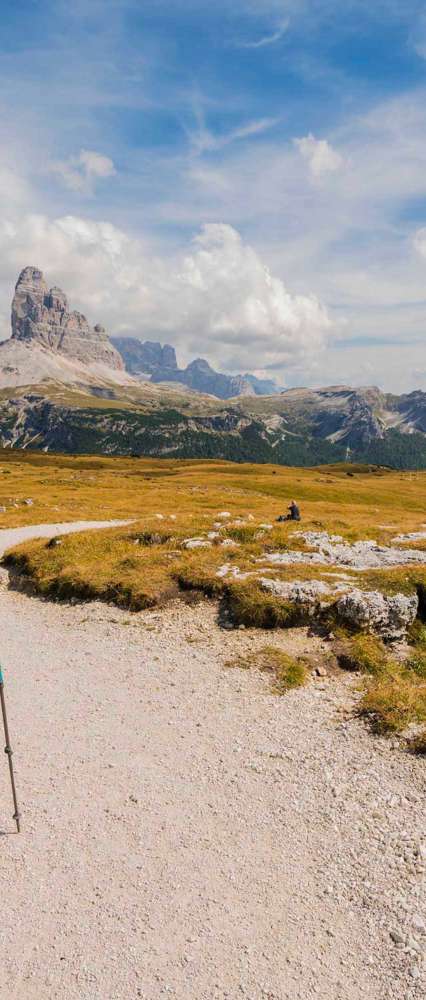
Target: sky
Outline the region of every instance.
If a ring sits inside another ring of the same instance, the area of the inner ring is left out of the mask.
[[[72,0],[18,0],[2,9],[0,56],[0,339],[10,336],[10,304],[17,275],[26,264],[41,267],[49,284],[64,288],[72,305],[112,333],[172,343],[182,364],[203,355],[218,369],[235,373],[249,371],[276,379],[281,386],[348,384],[375,385],[396,393],[426,387],[426,2],[415,0],[220,0]]]

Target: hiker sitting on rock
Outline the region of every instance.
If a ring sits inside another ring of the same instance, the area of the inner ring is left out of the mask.
[[[301,521],[300,511],[298,506],[295,500],[292,500],[288,508],[290,514],[284,515],[280,515],[277,520],[280,522],[289,520],[294,521]]]

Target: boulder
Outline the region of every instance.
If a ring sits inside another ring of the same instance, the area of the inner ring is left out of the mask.
[[[326,584],[321,581],[301,581],[287,582],[266,578],[260,578],[260,583],[263,589],[297,606],[306,618],[313,618],[320,617],[325,606],[328,606],[330,597],[332,593],[331,588]]]
[[[209,540],[198,537],[195,537],[184,540],[182,544],[183,548],[191,550],[196,549],[203,548],[207,548],[211,547],[211,543]]]
[[[387,596],[377,591],[364,592],[360,590],[354,589],[339,598],[334,606],[338,620],[357,630],[375,632],[381,635],[384,640],[393,641],[403,638],[416,617],[418,609],[418,599],[416,595],[407,596],[403,594]]]

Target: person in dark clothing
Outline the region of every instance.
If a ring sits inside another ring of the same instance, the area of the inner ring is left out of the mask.
[[[280,515],[276,520],[280,522],[289,520],[300,521],[301,519],[300,510],[295,500],[292,500],[288,508],[290,514],[286,515]]]
[[[301,520],[300,511],[298,506],[295,500],[292,500],[290,504],[288,509],[290,513],[290,520],[294,520],[299,521]]]

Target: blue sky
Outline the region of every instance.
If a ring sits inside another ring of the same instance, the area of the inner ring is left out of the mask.
[[[200,354],[222,369],[267,372],[284,384],[376,383],[395,391],[426,387],[426,3],[409,0],[403,5],[392,0],[258,0],[218,0],[213,5],[189,0],[95,0],[53,3],[20,1],[2,12],[0,47],[0,238],[3,265],[0,277],[1,336],[8,336],[10,298],[17,272],[28,263],[42,267],[49,282],[64,285],[73,303],[114,333],[121,332],[174,342],[183,361]]]

